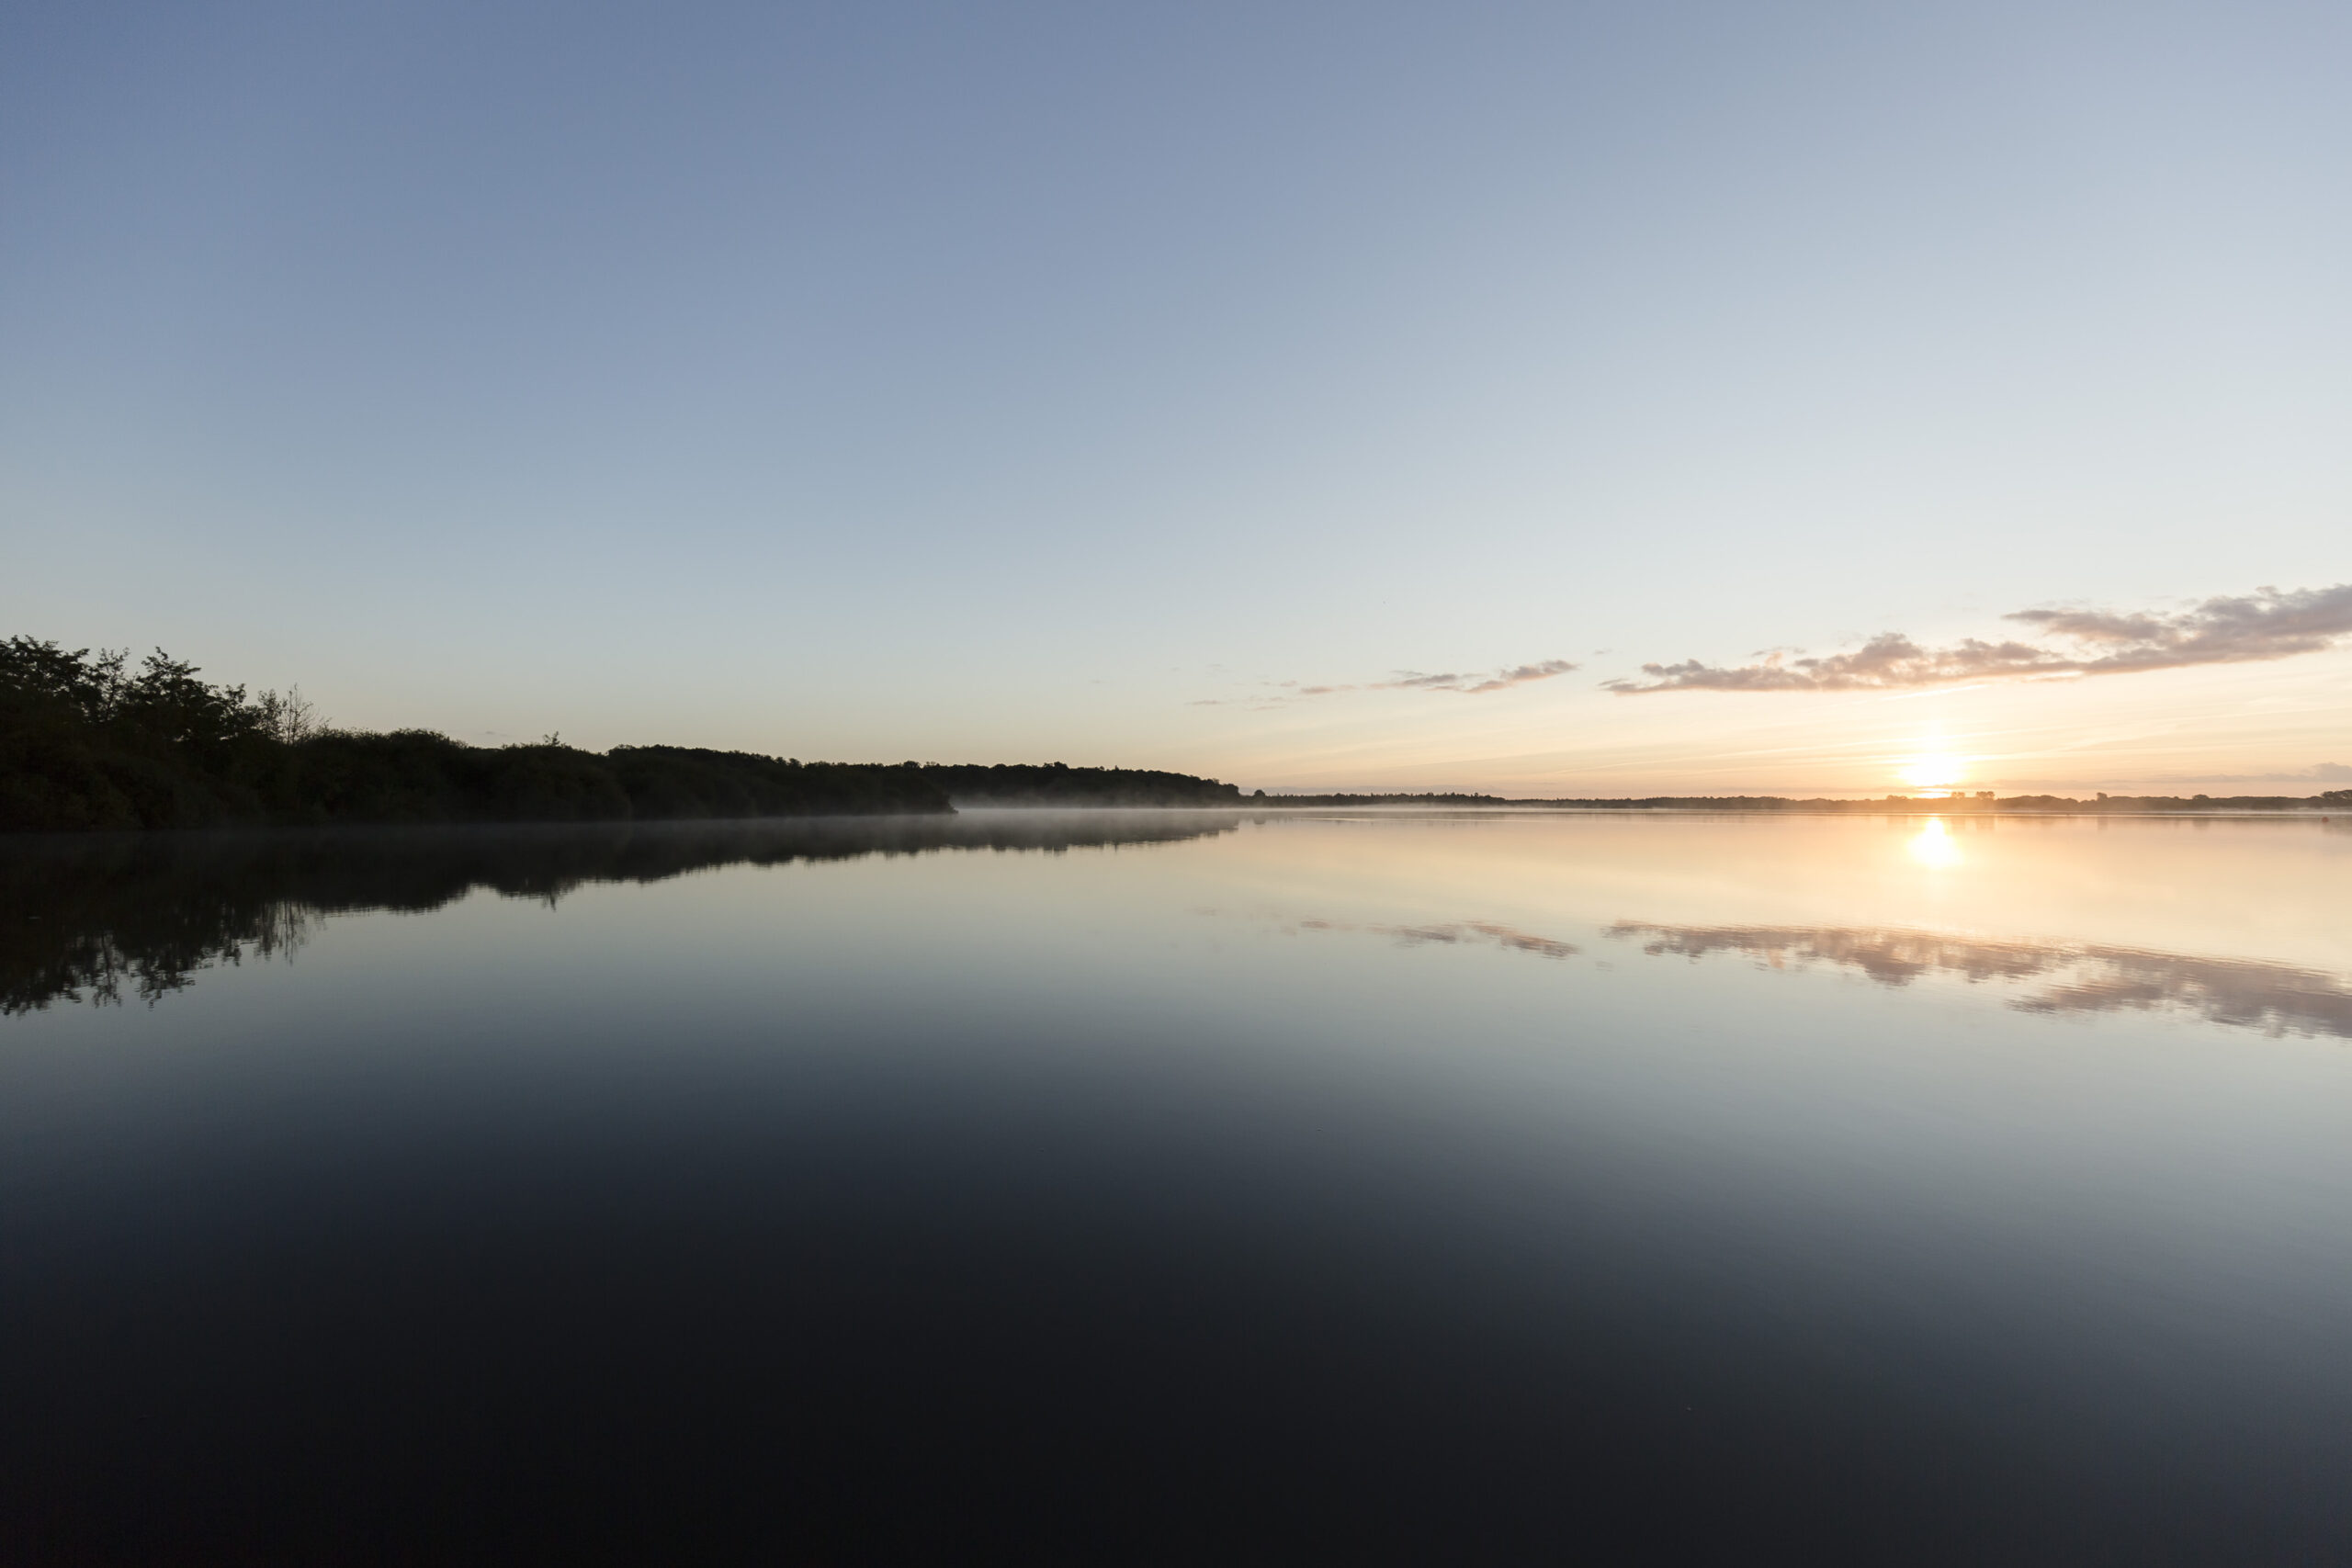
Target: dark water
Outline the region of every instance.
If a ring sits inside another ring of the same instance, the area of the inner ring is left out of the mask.
[[[968,814],[952,821],[10,843],[0,860],[0,1557],[12,1562],[862,1561],[2331,1563],[2352,1560],[2352,840],[2338,822],[1961,822]]]

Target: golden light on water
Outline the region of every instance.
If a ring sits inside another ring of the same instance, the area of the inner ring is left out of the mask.
[[[1960,847],[1941,818],[1930,818],[1909,840],[1906,847],[1911,857],[1920,863],[1933,869],[1945,869],[1959,864],[1962,858]]]

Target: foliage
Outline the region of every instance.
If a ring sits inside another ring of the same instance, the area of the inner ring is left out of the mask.
[[[1117,768],[1073,768],[1057,762],[1041,765],[922,765],[922,774],[957,803],[978,806],[1168,807],[1238,806],[1244,803],[1237,785],[1176,773]]]
[[[133,670],[125,651],[73,649],[18,635],[0,643],[0,830],[65,830],[277,824],[591,821],[664,818],[945,812],[946,795],[916,767],[802,762],[746,754],[660,747],[623,748],[603,756],[559,742],[479,749],[424,729],[378,734],[334,729],[322,723],[298,690],[249,696],[243,687],[206,683],[196,667],[156,650]]]

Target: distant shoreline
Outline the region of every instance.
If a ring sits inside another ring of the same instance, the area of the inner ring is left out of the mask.
[[[1248,807],[1278,809],[1439,809],[1603,814],[1686,813],[1750,815],[2000,817],[2012,816],[2190,817],[2352,813],[2352,789],[2307,796],[2101,796],[2089,800],[2047,795],[1933,797],[1896,796],[1851,800],[1762,796],[1698,796],[1549,799],[1452,795],[1269,795],[1250,797]]]
[[[1945,803],[1881,801],[1804,803],[1767,807],[1716,804],[1566,803],[1501,800],[1474,804],[1386,800],[1326,801],[1308,798],[1271,796],[1231,804],[1148,806],[960,800],[955,803],[957,811],[1003,811],[1107,810],[1211,812],[1225,815],[1290,811],[1362,811],[1405,815],[1470,814],[1538,816],[1939,817],[1963,817],[1988,819],[2031,818],[2166,818],[2191,819],[2241,818],[2255,819],[2352,817],[2352,802],[2323,802],[2296,797],[2282,807],[2107,807],[2096,804],[1956,808]]]
[[[584,750],[550,735],[535,743],[477,748],[425,728],[367,733],[324,723],[300,696],[205,682],[197,668],[157,650],[134,667],[127,651],[89,651],[16,635],[0,640],[0,832],[146,830],[258,826],[652,821],[949,813],[956,809],[1361,810],[1910,816],[2258,816],[2352,811],[2352,788],[2307,796],[1994,796],[1991,792],[1854,800],[1752,795],[1530,799],[1466,793],[1249,793],[1219,780],[1160,770],[1038,764],[845,763],[658,744]]]

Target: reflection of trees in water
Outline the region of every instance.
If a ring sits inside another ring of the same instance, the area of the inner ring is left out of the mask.
[[[150,1004],[164,994],[187,987],[198,969],[251,957],[289,956],[309,938],[317,912],[293,901],[266,899],[252,903],[192,896],[187,889],[159,888],[153,903],[127,905],[118,923],[92,922],[84,901],[68,897],[44,901],[45,913],[21,914],[10,898],[10,925],[0,940],[0,1014],[34,1010],[60,998],[119,1004],[127,989]]]
[[[1035,814],[645,823],[571,827],[379,829],[376,829],[0,838],[0,1014],[29,1011],[63,999],[119,1002],[129,993],[149,1001],[188,986],[199,969],[252,956],[289,954],[324,916],[366,910],[431,911],[481,887],[506,897],[554,899],[587,883],[657,881],[704,869],[963,851],[1051,852],[1187,840],[1237,829],[1233,815],[1125,813]]]
[[[2267,962],[2188,955],[2120,947],[1991,941],[1907,930],[1773,927],[1679,927],[1622,922],[1608,929],[1610,936],[1644,940],[1646,953],[1699,958],[1717,952],[1742,953],[1772,968],[1821,963],[1853,969],[1883,985],[1899,987],[1927,974],[1957,975],[1969,981],[2049,979],[2052,983],[2011,1004],[2027,1012],[2076,1012],[2154,1010],[2183,1011],[2218,1023],[2282,1034],[2352,1036],[2352,978]]]

